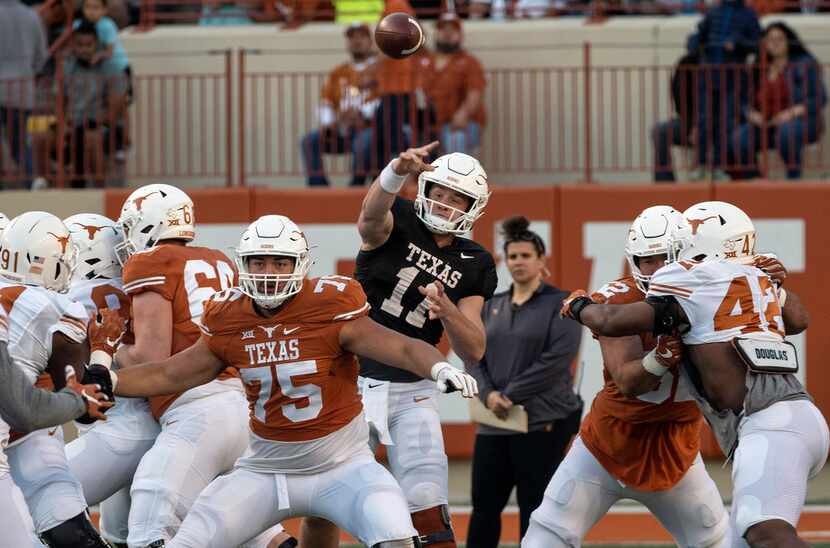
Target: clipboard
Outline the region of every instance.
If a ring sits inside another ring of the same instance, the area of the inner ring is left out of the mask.
[[[510,408],[507,418],[503,420],[499,418],[480,401],[477,397],[473,397],[470,401],[469,406],[470,415],[472,420],[477,423],[512,431],[523,433],[528,433],[528,417],[527,413],[522,405],[518,404]]]

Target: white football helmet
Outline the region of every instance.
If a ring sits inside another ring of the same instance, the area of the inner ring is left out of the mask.
[[[150,184],[142,187],[133,192],[124,203],[118,222],[124,232],[124,241],[115,249],[119,260],[125,261],[133,253],[154,247],[161,240],[175,239],[191,241],[195,238],[195,222],[193,202],[187,194],[178,188],[165,184]]]
[[[629,229],[627,241],[625,247],[625,255],[636,284],[644,293],[648,291],[648,286],[651,276],[642,274],[639,267],[637,258],[665,254],[667,264],[669,260],[669,242],[672,235],[686,225],[682,214],[670,206],[658,205],[643,210],[633,222]]]
[[[265,215],[256,220],[245,230],[235,251],[235,259],[239,275],[239,285],[242,292],[253,299],[260,307],[271,309],[278,307],[289,298],[301,291],[304,280],[311,265],[308,243],[303,233],[297,225],[287,217],[280,215]],[[289,274],[254,274],[248,270],[248,257],[263,255],[290,257],[295,260],[294,271]]]
[[[746,213],[734,205],[719,201],[709,201],[695,204],[682,213],[688,226],[675,236],[673,247],[679,259],[692,259],[705,261],[714,260],[728,260],[750,265],[754,261],[756,236],[754,225]]]
[[[2,238],[2,236],[3,232],[10,221],[9,219],[4,213],[0,212],[0,238]]]
[[[486,173],[478,160],[466,154],[456,152],[439,157],[433,162],[434,170],[422,172],[418,180],[418,191],[414,206],[417,214],[430,231],[439,234],[463,234],[470,231],[474,223],[483,213],[490,195],[488,188]],[[465,195],[471,199],[471,204],[467,211],[461,211],[431,199],[427,197],[432,184],[438,184]],[[432,212],[436,206],[449,208],[454,214],[456,220],[450,221]]]
[[[78,255],[77,266],[74,272],[72,283],[101,278],[110,279],[120,277],[122,273],[121,263],[116,254],[115,248],[123,243],[124,238],[122,229],[117,223],[102,215],[87,213],[83,213],[68,217],[63,221],[69,232],[73,242],[78,247]]]
[[[77,248],[72,241],[68,230],[59,218],[47,212],[34,211],[22,214],[11,220],[4,231],[0,243],[0,276],[15,283],[40,286],[61,293],[66,292],[76,264]]]

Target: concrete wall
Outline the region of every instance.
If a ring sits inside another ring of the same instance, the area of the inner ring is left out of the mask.
[[[510,184],[581,180],[586,162],[584,54],[583,43],[591,43],[591,156],[595,179],[608,182],[649,180],[650,162],[649,127],[670,113],[668,88],[672,65],[682,53],[687,35],[694,30],[698,16],[613,18],[602,24],[588,24],[583,17],[497,23],[486,21],[469,22],[465,28],[467,48],[480,58],[489,76],[486,100],[490,121],[484,135],[481,158],[496,183]],[[136,76],[137,99],[132,111],[136,139],[128,172],[148,177],[134,182],[163,178],[180,182],[225,183],[227,147],[231,146],[234,180],[238,180],[238,50],[255,50],[246,54],[245,107],[246,164],[249,182],[290,186],[302,186],[298,139],[316,124],[315,109],[320,86],[329,69],[345,60],[342,28],[329,24],[313,24],[294,31],[283,31],[272,25],[211,28],[162,26],[148,33],[126,32],[122,36]],[[830,63],[830,42],[825,38],[830,16],[780,16],[795,27],[820,60]],[[807,161],[830,165],[830,153],[822,147],[809,147]],[[227,96],[225,50],[232,50],[230,103]],[[329,165],[335,173],[345,174],[349,168],[343,157]],[[808,176],[823,176],[821,172],[808,169]]]

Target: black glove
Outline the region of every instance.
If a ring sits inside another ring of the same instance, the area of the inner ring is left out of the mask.
[[[85,368],[81,384],[96,384],[100,387],[100,391],[106,395],[113,404],[115,400],[110,372],[106,367],[99,365],[90,365]],[[96,421],[97,419],[90,417],[88,413],[75,420],[82,424],[90,424]]]

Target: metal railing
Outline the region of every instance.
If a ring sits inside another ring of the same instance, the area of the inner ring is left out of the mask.
[[[647,181],[665,176],[674,168],[677,178],[734,176],[824,178],[830,171],[830,153],[825,145],[824,119],[830,66],[810,66],[815,78],[789,81],[790,96],[800,97],[809,109],[783,124],[773,116],[764,117],[756,127],[747,117],[749,110],[760,110],[758,76],[749,65],[710,68],[661,66],[603,66],[592,63],[590,45],[584,44],[582,64],[566,67],[493,69],[486,71],[487,85],[483,100],[488,117],[475,152],[496,184],[525,183]],[[381,98],[378,108],[355,127],[336,123],[321,129],[318,114],[320,90],[329,74],[317,71],[280,73],[255,68],[268,66],[268,51],[227,51],[198,54],[203,71],[184,74],[135,74],[131,102],[122,121],[107,121],[105,112],[92,117],[108,129],[121,126],[127,138],[122,149],[100,151],[94,164],[87,160],[80,143],[66,139],[77,126],[64,108],[70,98],[62,68],[53,83],[42,87],[28,132],[38,134],[53,128],[58,142],[69,143],[54,149],[44,173],[27,173],[23,161],[0,162],[0,180],[11,184],[43,175],[59,188],[72,180],[100,184],[117,178],[138,182],[164,180],[213,185],[277,184],[327,176],[366,183],[402,148],[440,137],[445,121],[435,119],[427,93]],[[19,147],[11,157],[22,159],[25,139],[13,139],[13,123],[2,127],[3,142]]]

